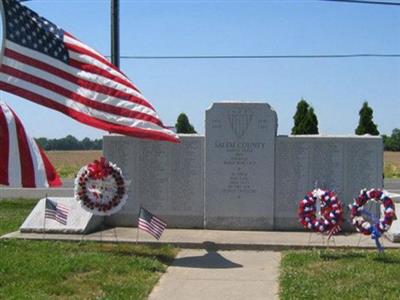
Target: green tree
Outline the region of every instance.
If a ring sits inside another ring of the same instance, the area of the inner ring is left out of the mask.
[[[178,117],[177,120],[177,124],[176,122],[175,127],[177,131],[177,133],[197,133],[194,128],[190,123],[188,118],[185,113],[181,113]]]
[[[382,135],[384,145],[384,149],[387,151],[400,151],[400,129],[396,128],[392,131],[392,136]]]
[[[371,107],[369,107],[368,102],[364,102],[362,107],[360,111],[359,112],[360,119],[359,120],[359,124],[355,131],[356,134],[359,135],[369,134],[372,135],[379,135],[379,130],[378,132],[377,126],[373,121],[373,111]]]
[[[292,129],[292,133],[293,135],[300,134],[304,134],[305,129],[304,124],[307,117],[307,113],[309,108],[309,104],[303,99],[301,99],[297,105],[296,112],[293,118],[294,120],[294,125]]]
[[[297,105],[296,112],[293,118],[294,120],[294,125],[292,129],[292,135],[307,134],[318,134],[318,120],[313,108],[302,98]]]
[[[309,107],[306,117],[304,121],[305,134],[317,134],[319,133],[318,128],[318,120],[313,108],[314,107]]]

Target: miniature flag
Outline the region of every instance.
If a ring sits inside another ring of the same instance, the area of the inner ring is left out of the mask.
[[[100,54],[71,35],[53,23],[42,17],[16,0],[0,0],[5,25],[4,42],[4,54],[1,59],[0,74],[0,89],[24,98],[36,103],[56,110],[82,123],[107,131],[141,138],[179,142],[177,135],[163,125],[155,110],[130,80],[116,67]]]
[[[156,239],[160,239],[161,236],[167,224],[161,220],[145,209],[141,207],[140,209],[138,223],[138,228],[143,230],[154,236]]]
[[[5,103],[0,100],[0,184],[13,187],[27,187],[31,188],[38,187],[54,187],[61,186],[62,183],[58,175],[42,149],[38,145],[34,139],[28,136],[21,121],[11,108]]]
[[[69,209],[68,207],[62,204],[46,198],[45,211],[45,218],[50,219],[52,219],[66,226],[68,217]]]
[[[328,240],[334,235],[340,232],[342,229],[340,225],[337,225],[333,227],[329,232],[328,236]]]

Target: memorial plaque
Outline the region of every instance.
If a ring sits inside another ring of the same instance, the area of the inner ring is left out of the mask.
[[[298,230],[303,228],[298,222],[297,211],[298,203],[308,191],[312,190],[316,187],[335,191],[345,207],[352,202],[353,198],[357,196],[361,188],[382,188],[382,170],[383,154],[382,141],[380,137],[363,137],[307,136],[278,137],[276,152],[276,192],[275,215],[275,230]],[[348,223],[346,215],[346,221],[344,225],[345,230],[353,230],[352,226]]]
[[[304,196],[306,190],[314,187],[310,185],[310,144],[303,140],[290,137],[278,136],[276,147],[276,175],[275,182],[276,186],[275,193],[275,210],[274,214],[275,220],[275,224],[274,228],[280,230],[286,230],[301,229],[297,216],[297,211],[298,203]]]
[[[129,197],[126,206],[118,213],[106,218],[106,224],[120,226],[133,226],[137,224],[137,215],[141,205],[167,222],[168,227],[203,228],[204,202],[204,137],[197,135],[180,135],[181,143],[175,144],[166,142],[143,140],[127,137],[113,135],[104,137],[104,155],[110,160],[116,163],[122,168],[127,180],[131,181],[128,193]]]
[[[206,228],[217,229],[273,229],[274,198],[275,140],[277,128],[277,119],[276,114],[267,103],[253,103],[214,103],[212,107],[206,111],[206,161],[205,218]]]

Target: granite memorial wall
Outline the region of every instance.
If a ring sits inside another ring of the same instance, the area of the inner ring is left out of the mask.
[[[381,188],[383,184],[383,145],[381,137],[362,136],[277,136],[277,116],[270,106],[264,103],[224,102],[214,104],[206,112],[206,137],[199,135],[180,135],[182,143],[178,144],[141,140],[124,136],[110,135],[104,137],[103,148],[105,157],[122,168],[126,179],[130,180],[129,197],[127,204],[120,212],[106,219],[106,224],[120,226],[135,226],[140,205],[148,209],[165,220],[169,227],[184,228],[231,229],[256,230],[301,230],[297,217],[297,209],[298,201],[303,198],[305,193],[316,186],[335,190],[343,202],[350,203],[362,188]]]

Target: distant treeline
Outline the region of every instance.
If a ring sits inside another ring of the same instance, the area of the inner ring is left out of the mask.
[[[400,151],[400,129],[397,128],[392,131],[392,136],[382,135],[384,143],[384,147],[386,151]]]
[[[66,136],[66,137],[58,139],[48,139],[43,137],[35,139],[43,149],[48,150],[102,150],[102,139],[98,139],[92,140],[88,138],[84,138],[83,140],[79,140],[71,135]],[[400,129],[397,128],[392,131],[392,135],[382,135],[384,144],[385,151],[400,151]]]
[[[82,140],[79,140],[71,135],[66,136],[66,137],[58,139],[48,139],[44,137],[38,138],[36,140],[41,147],[46,150],[102,150],[102,139],[98,139],[92,140],[86,137]]]

